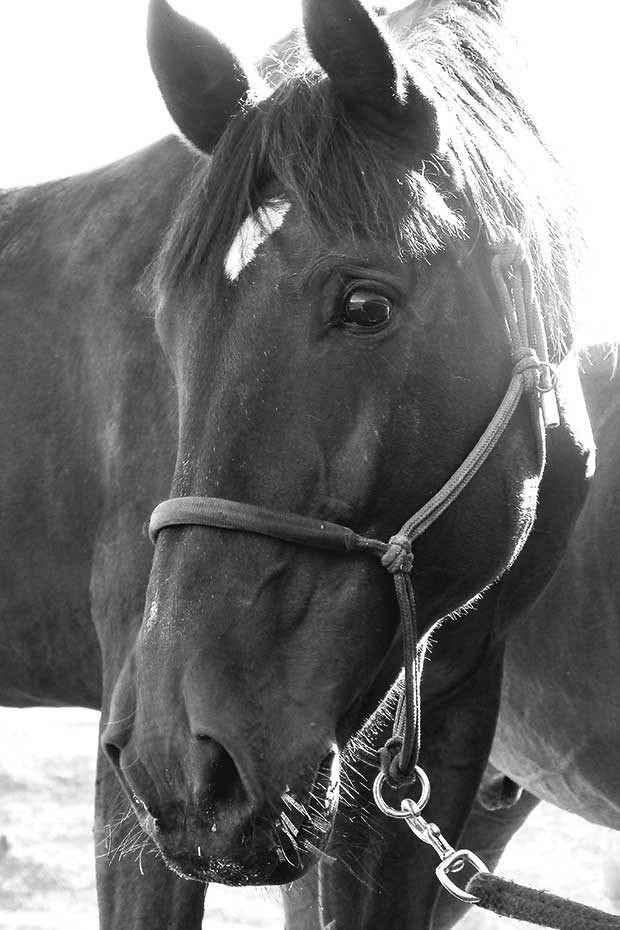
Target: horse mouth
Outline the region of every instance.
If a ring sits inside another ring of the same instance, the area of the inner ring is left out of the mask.
[[[172,858],[160,849],[162,857],[167,867],[181,878],[207,884],[211,882],[237,887],[248,885],[276,884],[281,882],[268,881],[273,872],[267,878],[266,871],[262,868],[252,867],[247,864],[241,864],[235,858],[221,857],[217,858],[211,857],[203,859],[198,855],[186,855],[180,854]]]
[[[208,884],[212,882],[235,887],[289,884],[302,876],[314,864],[315,856],[307,856],[299,860],[295,865],[279,862],[269,855],[262,857],[260,865],[241,862],[234,858],[222,857],[199,861],[194,856],[178,856],[173,859],[162,852],[162,857],[167,867],[181,878]]]
[[[322,856],[330,837],[338,801],[338,752],[330,752],[320,763],[310,788],[302,795],[286,786],[277,805],[271,805],[270,816],[264,810],[254,818],[237,840],[234,848],[219,839],[216,820],[188,829],[187,825],[181,830],[161,831],[157,820],[149,815],[141,819],[141,825],[155,843],[166,865],[180,877],[205,883],[212,882],[233,886],[256,885],[275,885],[289,883],[300,877]]]

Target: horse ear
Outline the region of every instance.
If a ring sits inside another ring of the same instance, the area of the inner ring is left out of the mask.
[[[420,121],[420,128],[433,128],[434,145],[437,141],[436,115],[430,102],[416,87],[398,53],[383,30],[379,21],[360,0],[303,0],[303,19],[306,38],[313,56],[326,72],[339,96],[349,103],[368,106],[388,116],[409,115]]]
[[[174,121],[185,137],[201,151],[208,153],[213,150],[232,116],[238,111],[250,91],[250,84],[245,71],[237,59],[212,33],[187,19],[173,9],[166,0],[150,0],[147,27],[147,44],[151,65],[165,103]]]

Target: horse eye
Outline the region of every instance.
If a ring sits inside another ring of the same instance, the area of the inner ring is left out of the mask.
[[[347,294],[344,301],[343,318],[345,324],[351,324],[356,327],[371,329],[378,329],[385,325],[390,319],[392,311],[392,303],[389,298],[367,289],[357,289]]]

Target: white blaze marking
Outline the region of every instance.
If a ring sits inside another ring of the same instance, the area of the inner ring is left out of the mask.
[[[238,231],[225,259],[225,274],[231,282],[235,282],[241,272],[253,259],[258,249],[275,231],[281,227],[291,206],[289,202],[278,200],[271,200],[261,207],[253,214],[245,219]]]

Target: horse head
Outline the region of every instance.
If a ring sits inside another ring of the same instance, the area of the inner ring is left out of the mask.
[[[196,154],[196,169],[152,271],[156,330],[173,372],[178,396],[179,437],[171,497],[212,496],[345,524],[364,535],[386,540],[447,481],[470,451],[498,407],[512,371],[511,344],[489,272],[489,242],[509,222],[523,230],[548,307],[544,317],[557,361],[571,337],[556,278],[562,271],[561,249],[542,210],[518,190],[519,140],[542,165],[546,156],[515,99],[493,87],[492,66],[466,102],[464,84],[433,55],[465,68],[466,42],[438,13],[435,39],[412,33],[411,49],[401,50],[359,0],[304,0],[304,32],[313,61],[268,95],[223,44],[158,0],[151,0],[148,41],[152,64],[167,107]],[[383,669],[398,665],[399,617],[388,575],[365,553],[334,555],[253,533],[189,526],[166,527],[158,535],[142,624],[115,691],[103,742],[135,810],[172,868],[187,876],[236,884],[289,882],[301,874],[327,838],[337,799],[338,753],[368,714],[368,698]],[[475,597],[509,567],[532,525],[541,469],[527,403],[523,402],[478,475],[416,545],[414,576],[422,632]],[[481,35],[493,26],[493,4],[466,11]]]

